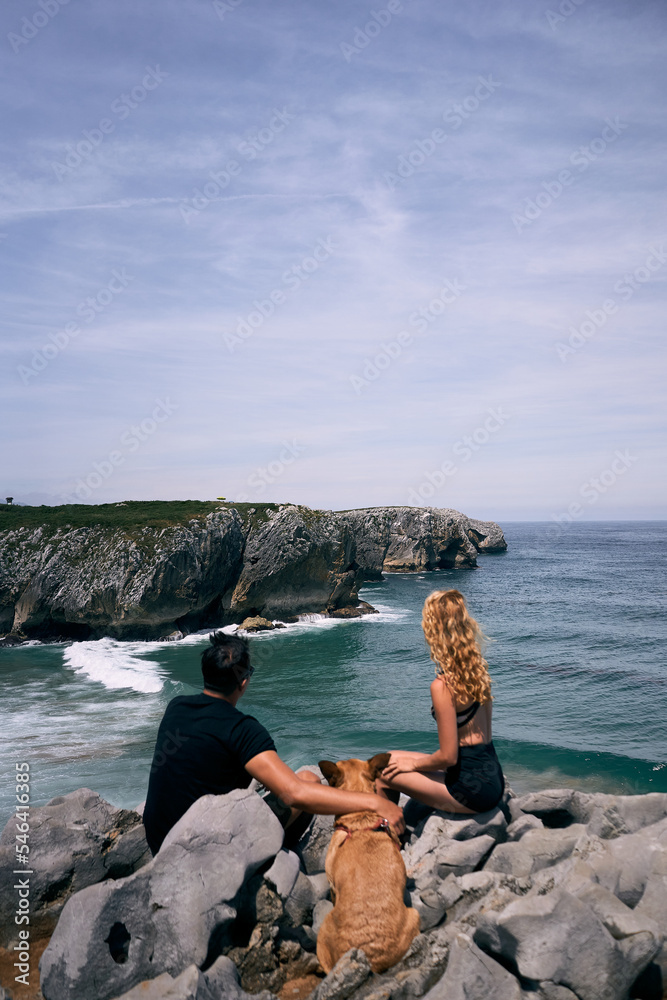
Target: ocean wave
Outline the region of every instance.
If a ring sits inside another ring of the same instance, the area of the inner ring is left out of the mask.
[[[64,651],[64,664],[90,681],[102,683],[106,688],[114,690],[128,688],[141,693],[156,693],[162,690],[166,677],[157,662],[144,660],[142,656],[161,648],[165,644],[154,642],[130,642],[105,638],[97,640],[76,642]]]

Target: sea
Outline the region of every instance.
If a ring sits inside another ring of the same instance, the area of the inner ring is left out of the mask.
[[[570,786],[584,791],[632,794],[667,790],[666,522],[511,523],[503,524],[508,552],[479,556],[477,569],[393,574],[363,587],[360,595],[380,612],[354,620],[335,620],[312,614],[280,630],[255,635],[249,640],[256,671],[238,708],[258,718],[271,731],[280,755],[293,767],[398,749],[433,752],[438,742],[430,710],[429,684],[435,674],[420,625],[422,602],[435,589],[459,588],[488,638],[486,654],[493,683],[493,737],[504,770],[515,792]],[[30,765],[32,808],[83,786],[94,790],[116,806],[133,807],[144,801],[157,728],[169,699],[201,690],[200,655],[208,642],[209,629],[176,642],[98,640],[49,644],[32,643],[0,650],[4,721],[0,734],[4,778],[0,792],[0,828],[15,809],[15,763]]]

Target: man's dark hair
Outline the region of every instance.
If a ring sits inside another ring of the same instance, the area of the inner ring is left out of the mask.
[[[231,695],[253,671],[250,663],[248,641],[244,638],[218,631],[209,635],[211,645],[202,652],[202,671],[205,687],[225,695]]]

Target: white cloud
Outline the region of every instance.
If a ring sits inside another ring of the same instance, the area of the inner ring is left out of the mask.
[[[481,516],[547,516],[615,447],[634,447],[651,456],[606,499],[605,516],[656,513],[661,479],[659,451],[666,265],[622,304],[613,284],[642,264],[649,246],[664,239],[664,113],[657,56],[664,18],[657,6],[618,3],[604,15],[588,2],[555,30],[528,0],[508,8],[483,0],[455,8],[429,0],[405,2],[403,13],[348,64],[339,50],[367,15],[351,0],[314,7],[249,0],[221,22],[205,0],[168,1],[150,13],[121,0],[112,11],[69,8],[22,51],[4,80],[6,174],[0,190],[0,253],[9,282],[2,353],[9,423],[16,429],[6,462],[15,492],[49,493],[82,474],[163,394],[178,400],[178,412],[109,482],[104,499],[182,495],[217,496],[270,460],[283,438],[301,437],[308,449],[275,486],[290,498],[326,507],[405,501],[406,490],[492,407],[505,404],[513,415],[506,428],[455,479],[445,502]],[[110,102],[157,62],[170,74],[71,174],[59,182],[51,163],[109,112]],[[559,172],[617,116],[629,126],[519,233],[512,220]],[[564,364],[554,345],[611,295],[620,309]],[[25,384],[18,372],[69,322],[79,319],[82,333]],[[76,310],[107,284],[115,267],[128,269],[133,281],[87,326]],[[377,378],[356,394],[350,380],[404,330],[415,337]],[[179,208],[233,159],[241,169],[186,225]],[[232,354],[223,338],[278,289],[286,298]],[[433,301],[447,277],[467,287],[420,335],[409,317]],[[283,278],[329,238],[338,248],[293,288]],[[477,107],[471,98],[481,75],[501,84]],[[411,155],[414,166],[392,189],[385,176]],[[469,97],[459,127],[442,116]],[[289,111],[284,129],[270,131],[274,107]],[[448,134],[430,153],[427,139],[437,127]],[[257,137],[257,157],[244,156],[242,143]],[[13,13],[6,11],[6,31],[15,30]]]

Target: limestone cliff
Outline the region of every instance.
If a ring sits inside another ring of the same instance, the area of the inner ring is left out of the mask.
[[[383,572],[404,572],[451,568],[475,568],[477,552],[494,552],[505,551],[507,546],[500,528],[496,523],[473,520],[452,509],[409,507],[381,507],[340,512],[339,516],[349,524],[354,534],[356,543],[356,559],[366,579],[380,579]]]
[[[155,505],[132,504],[124,522],[113,504],[92,508],[21,508],[0,534],[0,630],[36,638],[157,638],[175,629],[187,631],[211,625],[238,622],[250,614],[274,618],[309,612],[331,612],[357,604],[360,583],[388,572],[476,566],[477,552],[503,551],[507,546],[498,525],[471,520],[454,510],[390,507],[340,512],[318,511],[296,505],[193,504],[194,517],[181,514],[179,523],[164,524],[148,513]]]

